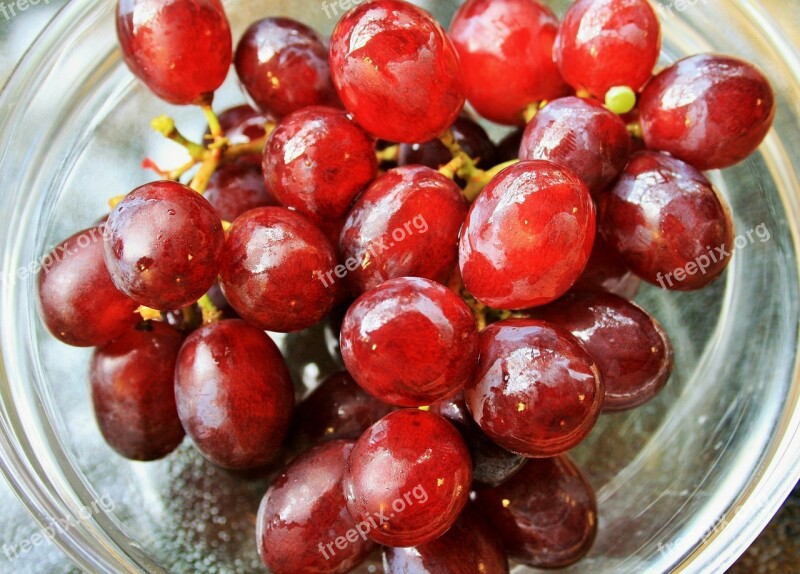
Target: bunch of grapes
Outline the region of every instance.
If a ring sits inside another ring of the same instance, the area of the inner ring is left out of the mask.
[[[576,0],[562,21],[540,0],[466,0],[447,31],[426,11],[402,0],[371,0],[343,15],[328,43],[304,23],[272,16],[251,24],[235,47],[220,0],[119,0],[116,25],[125,62],[147,87],[168,103],[199,106],[209,125],[203,142],[191,142],[166,115],[153,119],[152,127],[187,150],[187,164],[170,170],[144,160],[159,178],[115,199],[104,221],[68,239],[55,250],[70,254],[39,275],[40,315],[54,336],[68,345],[95,347],[89,372],[96,420],[108,445],[130,460],[148,461],[167,456],[187,435],[211,463],[230,469],[257,469],[280,457],[289,462],[265,495],[258,513],[257,544],[264,563],[274,574],[347,573],[382,544],[386,572],[509,572],[509,560],[541,568],[567,567],[588,553],[597,531],[597,504],[590,484],[567,453],[587,437],[601,414],[632,409],[654,398],[669,379],[674,357],[668,336],[654,318],[631,301],[641,280],[674,290],[698,290],[721,276],[731,258],[734,228],[728,206],[701,170],[726,168],[750,156],[767,134],[776,111],[773,90],[759,69],[734,57],[712,54],[690,56],[653,75],[661,47],[659,21],[647,0]],[[330,376],[295,408],[295,390],[285,361],[268,332],[300,332],[337,313],[343,371]],[[250,103],[215,114],[212,98],[233,65]],[[496,146],[477,117],[516,129]],[[103,241],[79,241],[88,232]]]

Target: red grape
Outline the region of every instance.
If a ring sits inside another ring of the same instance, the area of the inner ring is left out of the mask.
[[[127,332],[116,340],[94,351],[90,368],[92,401],[97,422],[105,441],[124,457],[134,460],[149,461],[164,457],[180,445],[185,434],[177,412],[174,390],[174,375],[177,357],[184,339],[183,334],[164,323],[149,322]]]
[[[384,574],[505,574],[509,573],[508,560],[503,546],[497,535],[476,510],[469,504],[452,528],[440,537],[428,543],[412,548],[384,548]]]
[[[554,58],[563,77],[574,89],[586,89],[597,98],[603,100],[609,88],[626,86],[638,92],[650,78],[659,56],[661,45],[660,25],[656,14],[647,0],[577,0],[568,10],[561,25],[554,47]]]
[[[510,557],[537,568],[559,568],[567,566],[582,558],[591,548],[597,532],[597,506],[593,489],[581,472],[567,456],[530,460],[521,471],[509,481],[494,489],[479,491],[476,496],[477,505],[493,528],[499,534]]]
[[[448,279],[457,260],[458,234],[468,209],[467,203],[457,185],[441,174],[425,166],[405,166],[391,170],[378,178],[356,201],[342,230],[339,245],[340,257],[347,267],[347,281],[356,294],[370,289],[389,279],[406,276],[416,276],[443,282]]]
[[[294,389],[287,367],[276,345],[263,331],[240,320],[224,320],[206,325],[189,336],[180,351],[175,374],[175,395],[179,415],[184,427],[198,449],[208,460],[223,468],[240,469],[255,468],[265,465],[278,450],[288,430],[294,401]]]
[[[388,546],[415,546],[429,542],[441,535],[454,524],[468,500],[471,477],[471,464],[468,451],[461,437],[454,427],[440,416],[414,409],[404,409],[388,415],[372,426],[358,439],[350,455],[344,485],[349,512],[358,521],[371,522],[378,527],[367,532],[370,539]]]
[[[641,281],[634,273],[627,268],[617,252],[609,246],[598,232],[596,236],[591,255],[584,271],[572,287],[571,292],[606,292],[613,293],[627,299],[632,299],[638,291]]]
[[[335,251],[325,235],[304,216],[281,207],[265,207],[249,211],[235,221],[229,230],[220,271],[220,285],[226,298],[237,313],[247,321],[266,330],[281,332],[297,331],[315,325],[331,310],[338,296],[336,286],[325,286],[324,274],[336,266]]]
[[[146,184],[129,193],[114,209],[109,216],[104,237],[104,251],[106,265],[117,288],[142,305],[155,309],[166,311],[186,306],[196,301],[209,289],[216,279],[224,238],[220,219],[208,201],[195,191],[177,182],[161,181]]]
[[[564,329],[541,321],[526,319],[511,319],[491,324],[480,333],[480,362],[473,379],[465,388],[466,403],[476,422],[490,438],[506,449],[530,457],[545,457],[558,455],[574,447],[586,437],[598,419],[603,401],[604,387],[598,367],[576,338]]]
[[[470,378],[477,364],[478,335],[472,312],[462,300],[446,287],[427,279],[404,277],[387,281],[362,295],[348,310],[341,329],[341,350],[345,365],[359,385],[383,402],[400,406],[423,406],[457,393]]]
[[[600,230],[611,247],[618,252],[627,266],[643,279],[666,289],[689,290],[702,288],[721,274],[729,263],[733,246],[733,225],[728,207],[704,175],[688,164],[664,154],[646,151],[634,154],[616,185],[601,197],[599,209]]]
[[[459,8],[450,26],[449,33],[460,56],[464,72],[467,98],[481,116],[501,124],[520,125],[524,123],[523,113],[530,104],[557,98],[566,94],[568,89],[553,61],[552,54],[553,45],[558,29],[558,19],[546,5],[536,0],[468,0]]]
[[[294,419],[293,437],[303,447],[307,445],[313,446],[325,442],[342,439],[357,439],[370,426],[392,411],[392,407],[380,401],[364,391],[347,372],[339,372],[327,378],[305,399],[297,407]]]
[[[263,498],[257,516],[256,533],[259,555],[272,574],[296,574],[300,573],[331,574],[344,574],[359,564],[374,549],[374,543],[358,534],[350,537],[349,533],[358,533],[356,522],[347,511],[342,484],[348,458],[354,443],[347,441],[335,441],[312,449],[294,460],[276,479]]]
[[[568,330],[581,341],[584,347],[596,362],[602,375],[605,387],[604,411],[621,411],[636,407],[650,400],[664,387],[671,373],[673,356],[672,349],[667,335],[657,321],[637,306],[615,295],[604,293],[586,293],[582,294],[570,294],[552,304],[537,310],[536,317],[551,322]]]
[[[117,35],[124,59],[131,71],[143,81],[156,95],[170,103],[179,105],[194,104],[210,104],[213,93],[225,81],[232,59],[232,42],[229,24],[220,0],[118,0],[116,18]]]
[[[443,416],[455,426],[466,442],[473,462],[473,486],[478,488],[493,487],[503,483],[521,469],[527,459],[501,447],[488,438],[475,422],[466,405],[463,393],[460,392],[456,395],[430,405],[430,412]]]
[[[318,105],[335,105],[338,101],[331,81],[327,48],[316,32],[304,24],[287,18],[266,18],[251,24],[237,45],[235,60],[236,72],[246,91],[262,111],[282,117],[307,106]]]
[[[278,205],[278,200],[266,189],[260,165],[243,159],[223,164],[214,173],[211,177],[204,196],[213,207],[221,219],[230,222],[247,211],[263,206]]]
[[[375,0],[356,7],[343,16],[337,25],[331,38],[330,59],[333,82],[344,105],[353,115],[358,123],[374,136],[394,142],[411,143],[428,141],[442,134],[457,118],[464,104],[464,91],[461,68],[456,50],[440,25],[429,13],[407,2],[399,0]]]
[[[223,111],[218,116],[220,127],[231,145],[247,144],[265,137],[266,133],[266,124],[274,120],[273,115],[263,113],[247,105],[240,105]],[[240,160],[255,164],[260,168],[263,154],[259,152],[242,156]],[[205,135],[205,142],[210,143],[213,139],[208,128]]]
[[[322,107],[308,107],[284,117],[270,137],[263,156],[263,170],[267,188],[271,190],[282,204],[317,218],[336,219],[344,216],[355,198],[377,176],[377,160],[372,139],[341,110]]]
[[[493,179],[472,205],[461,233],[459,252],[460,269],[466,289],[483,304],[500,309],[518,309],[545,304],[563,295],[581,274],[590,256],[595,233],[595,208],[586,185],[568,170],[545,160],[521,161],[504,170]]]
[[[70,345],[82,347],[101,345],[123,334],[142,318],[135,312],[139,305],[123,294],[114,286],[103,259],[103,238],[104,228],[100,226],[90,228],[75,234],[63,242],[43,258],[43,265],[37,281],[40,316],[48,329],[58,340]]]
[[[776,112],[775,96],[768,80],[755,66],[733,57],[709,54],[701,54],[686,58],[665,69],[648,84],[640,99],[640,112],[642,131],[647,147],[669,153],[701,170],[725,168],[740,162],[756,150],[770,129]]]
[[[595,198],[619,176],[626,164],[630,153],[630,138],[625,123],[616,115],[594,100],[571,97],[566,97],[551,102],[544,107],[527,126],[521,141],[519,158],[523,160],[548,160],[568,168],[584,181]]]

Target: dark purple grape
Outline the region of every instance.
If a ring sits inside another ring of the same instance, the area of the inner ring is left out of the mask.
[[[456,142],[467,155],[474,159],[478,159],[477,166],[484,169],[492,168],[495,164],[495,147],[485,130],[478,124],[467,117],[461,116],[453,124],[450,129]],[[423,165],[436,169],[450,162],[453,158],[451,151],[438,138],[424,143],[406,144],[400,144],[398,161],[398,165]]]
[[[249,210],[259,207],[280,205],[273,195],[267,190],[260,165],[243,159],[223,164],[215,171],[210,180],[204,196],[213,207],[221,219],[230,222]]]
[[[184,339],[183,334],[164,323],[146,322],[94,351],[90,369],[92,402],[97,423],[106,442],[121,455],[132,460],[149,461],[164,457],[180,445],[185,434],[177,412],[174,390],[174,375],[177,357]]]

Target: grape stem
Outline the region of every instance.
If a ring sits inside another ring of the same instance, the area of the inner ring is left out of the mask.
[[[376,156],[379,163],[386,162],[397,162],[399,158],[400,145],[392,145],[384,149],[376,151]]]
[[[203,326],[217,321],[222,318],[222,314],[213,303],[207,294],[199,299],[197,303],[201,310],[203,322]]]
[[[143,161],[143,167],[154,171],[163,179],[178,181],[199,164],[199,168],[190,181],[189,186],[200,193],[204,193],[214,173],[220,165],[250,154],[262,153],[269,136],[276,127],[274,122],[265,123],[265,135],[261,138],[245,143],[231,145],[223,131],[218,117],[210,105],[203,105],[201,108],[208,124],[210,134],[208,145],[202,145],[187,138],[178,130],[173,119],[165,115],[159,116],[151,121],[151,127],[168,139],[185,148],[190,158],[186,163],[172,170],[161,169],[150,157]]]
[[[508,167],[519,162],[519,160],[513,160],[499,164],[487,170],[477,170],[468,181],[463,192],[464,196],[470,203],[474,201],[483,190],[495,176]]]
[[[463,150],[456,140],[451,130],[448,130],[438,138],[450,152],[453,158],[449,163],[441,167],[439,171],[449,179],[453,179],[457,176],[465,180],[469,180],[474,176],[476,172],[481,171],[477,166],[475,161]]]

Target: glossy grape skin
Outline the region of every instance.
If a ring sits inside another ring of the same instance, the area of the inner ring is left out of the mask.
[[[625,124],[619,117],[594,100],[571,97],[564,97],[548,103],[525,128],[518,157],[523,160],[548,160],[568,168],[587,185],[592,195],[596,198],[617,178],[624,168],[630,155],[631,139]]]
[[[491,488],[503,483],[520,470],[527,460],[526,458],[502,448],[486,436],[474,420],[466,405],[463,392],[430,405],[430,412],[437,414],[445,418],[453,424],[461,434],[467,444],[473,463],[473,488]]]
[[[537,568],[561,568],[576,562],[590,550],[597,533],[597,505],[593,489],[581,472],[567,456],[530,460],[521,471],[510,480],[495,489],[479,491],[476,495],[476,505],[501,539],[510,557]]]
[[[263,331],[241,320],[222,320],[204,326],[189,336],[180,351],[175,372],[175,394],[178,413],[187,433],[203,456],[218,466],[231,469],[250,469],[265,465],[279,449],[288,431],[294,400],[294,389],[287,367],[276,345]]]
[[[190,188],[173,181],[158,181],[143,185],[129,193],[113,210],[109,216],[104,237],[104,256],[106,265],[116,287],[140,304],[155,309],[166,311],[181,308],[198,300],[211,286],[216,278],[224,239],[221,221],[209,202]]]
[[[455,48],[438,22],[427,12],[409,3],[398,0],[376,0],[355,7],[342,17],[333,32],[330,44],[330,60],[333,82],[345,107],[366,131],[378,138],[401,143],[423,142],[436,138],[454,122],[464,106],[464,89],[461,66]]]
[[[560,27],[553,51],[554,58],[563,77],[575,90],[584,89],[602,101],[611,87],[626,86],[638,92],[651,77],[659,56],[661,45],[661,35],[658,17],[647,0],[577,0],[568,10]]]
[[[761,71],[751,64],[733,57],[710,54],[700,54],[683,59],[664,70],[649,83],[640,98],[640,114],[642,131],[647,148],[667,152],[701,170],[725,168],[740,162],[756,150],[770,129],[776,112],[775,96],[770,84]]]
[[[384,548],[383,555],[385,574],[507,574],[509,570],[507,557],[500,539],[472,505],[468,505],[451,529],[435,540],[413,548]]]
[[[343,371],[328,377],[306,398],[298,406],[295,413],[292,436],[301,447],[318,445],[325,442],[344,439],[357,440],[365,430],[393,410],[391,406],[375,398],[362,389],[347,372]]]
[[[323,233],[302,215],[281,207],[265,207],[249,211],[234,221],[228,233],[220,275],[220,286],[228,302],[241,317],[265,330],[280,332],[298,331],[316,324],[331,310],[338,296],[336,284],[325,286],[320,277],[337,266],[334,248]]]
[[[138,305],[115,287],[106,268],[103,257],[103,226],[97,226],[79,232],[62,242],[42,259],[42,266],[37,279],[38,308],[44,324],[53,336],[68,345],[86,347],[101,345],[119,336],[135,325],[141,318],[136,312]]]
[[[231,222],[239,216],[252,209],[259,207],[280,205],[276,198],[267,190],[260,166],[249,161],[242,159],[223,164],[214,173],[211,177],[204,196],[215,210],[220,219]]]
[[[462,277],[467,290],[481,303],[498,309],[520,309],[546,304],[563,295],[581,274],[590,256],[595,234],[595,208],[586,185],[568,170],[545,160],[521,161],[504,170],[493,179],[472,205],[460,236],[459,263]]]
[[[465,388],[466,403],[476,422],[487,435],[499,445],[513,452],[530,457],[549,457],[563,453],[579,444],[589,433],[598,419],[603,404],[604,386],[598,367],[576,338],[564,329],[543,321],[528,319],[510,319],[490,324],[480,333],[480,361],[475,375]]]
[[[599,207],[599,225],[601,233],[610,246],[619,253],[626,265],[644,280],[666,289],[693,290],[704,287],[721,274],[730,262],[730,252],[733,247],[733,224],[729,209],[705,176],[690,165],[661,153],[645,151],[634,154],[616,185],[602,196]],[[698,263],[707,261],[708,265],[703,274]]]
[[[639,307],[615,295],[604,293],[567,294],[559,301],[537,310],[536,317],[568,329],[581,342],[586,350],[595,361],[601,373],[605,387],[604,412],[624,411],[642,405],[660,392],[669,378],[673,363],[673,351],[667,334],[656,320]]]
[[[92,401],[97,422],[104,439],[118,453],[131,460],[148,461],[160,459],[179,446],[185,434],[177,412],[174,391],[174,373],[178,354],[184,339],[183,334],[164,323],[150,322],[136,328],[132,328],[115,340],[95,350],[91,360],[90,373]]]
[[[221,2],[217,0],[118,0],[116,18],[117,35],[124,59],[130,70],[144,82],[150,90],[167,102],[178,105],[197,104],[209,104],[213,98],[213,92],[225,81],[232,58],[232,43],[230,27]]]
[[[384,402],[399,406],[423,406],[455,394],[469,379],[477,366],[478,336],[474,318],[470,309],[458,296],[442,285],[426,279],[405,277],[387,281],[362,295],[348,310],[341,329],[340,344],[345,366],[362,388]]]
[[[276,479],[263,498],[257,515],[256,538],[260,557],[272,574],[297,574],[303,572],[312,572],[320,574],[344,574],[360,563],[374,549],[374,543],[359,536],[342,544],[343,548],[334,545],[325,547],[357,526],[347,510],[342,484],[348,458],[353,448],[353,442],[340,440],[318,446],[295,459]]]
[[[279,118],[308,106],[321,105],[335,105],[338,101],[331,80],[327,49],[319,35],[305,24],[286,18],[266,18],[251,24],[237,45],[235,57],[235,68],[240,81],[251,98],[260,109]]]
[[[528,105],[565,96],[568,90],[552,59],[552,48],[558,29],[558,18],[545,4],[536,0],[468,0],[457,11],[450,26],[449,33],[459,53],[464,71],[467,98],[480,115],[495,122],[508,125],[524,125],[523,113]]]
[[[641,281],[633,272],[629,270],[616,252],[606,243],[601,234],[597,233],[591,255],[583,272],[570,290],[572,292],[603,292],[612,293],[629,300],[633,299],[639,289]]]
[[[373,140],[341,110],[323,107],[308,107],[284,117],[270,137],[263,156],[263,173],[267,188],[271,190],[282,204],[315,218],[336,219],[344,216],[355,198],[377,176],[377,161]]]
[[[383,545],[401,547],[416,546],[434,540],[453,525],[467,502],[471,480],[471,464],[468,451],[460,435],[452,425],[440,416],[416,409],[404,409],[389,414],[367,430],[357,441],[350,455],[344,486],[349,513],[359,522],[371,516],[378,525],[367,534],[371,539]]]
[[[358,199],[352,208],[340,236],[339,247],[340,260],[346,264],[351,260],[346,280],[355,295],[366,291],[389,279],[407,276],[421,277],[443,282],[449,277],[457,260],[458,234],[468,209],[467,203],[457,185],[436,171],[424,166],[404,166],[390,171],[378,177]]]
[[[488,169],[496,165],[494,145],[485,130],[478,124],[467,117],[461,116],[449,127],[456,142],[467,155],[471,158],[480,160],[475,164],[480,168]],[[399,150],[398,165],[424,165],[434,169],[438,169],[452,160],[453,156],[449,149],[437,138],[424,143],[410,144],[401,144]]]

